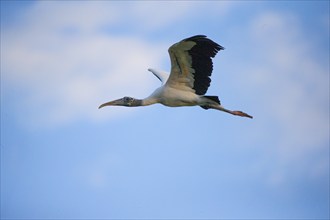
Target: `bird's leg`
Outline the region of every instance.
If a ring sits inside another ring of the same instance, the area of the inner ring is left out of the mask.
[[[235,110],[236,111],[229,110],[220,105],[211,105],[208,107],[215,109],[225,112],[226,112],[230,114],[243,117],[247,117],[252,119],[253,117],[248,114],[244,112]]]

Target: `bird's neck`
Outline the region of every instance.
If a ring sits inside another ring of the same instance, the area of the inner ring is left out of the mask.
[[[143,106],[142,105],[142,100],[138,99],[134,99],[133,102],[128,106],[133,107]]]
[[[152,96],[150,96],[144,99],[136,99],[134,98],[133,102],[128,106],[130,107],[146,106],[151,105],[157,103],[159,103],[159,100],[156,98]]]
[[[154,104],[159,102],[156,98],[152,97],[148,97],[142,100],[140,100],[141,102],[141,106],[146,106]]]
[[[146,106],[154,104],[158,102],[155,98],[147,97],[149,98],[141,99],[134,99],[132,103],[128,106],[133,107]]]

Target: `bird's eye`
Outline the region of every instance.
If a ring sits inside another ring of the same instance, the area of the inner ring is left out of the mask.
[[[130,103],[132,100],[132,98],[128,97],[124,97],[124,102],[128,104],[130,104]]]

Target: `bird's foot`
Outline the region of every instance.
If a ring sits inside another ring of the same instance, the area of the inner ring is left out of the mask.
[[[232,114],[238,116],[251,118],[251,119],[254,117],[244,112],[240,111],[232,111]]]

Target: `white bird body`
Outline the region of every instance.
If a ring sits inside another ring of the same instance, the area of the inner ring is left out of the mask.
[[[143,104],[148,105],[154,104],[156,103],[160,103],[166,106],[172,107],[189,106],[193,106],[198,104],[199,96],[189,91],[179,90],[178,89],[163,85],[154,91],[150,96],[143,100]]]
[[[171,107],[190,106],[199,106],[205,109],[215,109],[235,115],[252,118],[252,116],[240,111],[232,111],[222,107],[217,96],[205,96],[204,94],[206,93],[211,81],[210,77],[213,69],[212,58],[216,55],[218,51],[225,49],[202,34],[185,39],[171,46],[168,51],[170,56],[171,64],[171,73],[169,74],[164,71],[160,71],[155,69],[147,69],[150,71],[162,82],[162,86],[155,90],[151,95],[144,99],[138,99],[127,97],[102,104],[99,108],[106,106],[125,106],[130,107],[151,105],[158,103]]]

